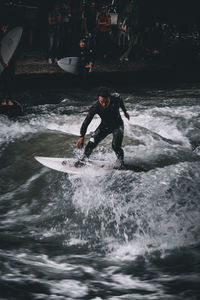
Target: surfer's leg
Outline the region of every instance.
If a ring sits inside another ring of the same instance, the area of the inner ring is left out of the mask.
[[[112,147],[120,163],[120,167],[124,167],[124,152],[122,148],[121,147],[123,139],[124,130],[124,126],[122,125],[112,131],[113,135]]]
[[[93,143],[93,138],[91,138],[89,142],[87,144],[84,151],[84,154],[81,159],[80,159],[76,162],[75,162],[74,166],[77,167],[81,167],[85,165],[85,161],[91,154],[94,148],[96,147],[94,141]]]
[[[107,128],[105,128],[101,123],[99,126],[92,135],[90,139],[85,148],[83,157],[79,160],[76,162],[75,162],[74,166],[79,168],[85,165],[85,162],[84,162],[87,157],[88,159],[94,149],[107,135],[111,133],[111,130]]]
[[[111,130],[108,128],[107,128],[101,124],[99,126],[92,135],[88,143],[85,148],[84,152],[84,156],[88,158],[91,154],[93,150],[107,135],[111,133]]]

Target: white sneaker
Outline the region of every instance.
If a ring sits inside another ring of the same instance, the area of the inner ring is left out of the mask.
[[[49,65],[50,64],[52,64],[52,59],[50,57],[48,60]]]

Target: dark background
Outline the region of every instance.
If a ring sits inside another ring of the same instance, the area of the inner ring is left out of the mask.
[[[138,4],[140,8],[140,18],[144,26],[150,26],[156,22],[171,24],[176,25],[181,31],[190,31],[194,29],[199,30],[200,26],[200,22],[199,11],[200,5],[199,1],[195,0],[190,1],[174,0],[135,0]],[[34,46],[39,47],[43,47],[46,43],[47,21],[48,15],[48,11],[54,1],[52,0],[15,0],[11,1],[7,0],[0,0],[0,25],[9,22],[12,26],[19,25],[23,26],[26,35],[31,28],[34,33]],[[83,1],[77,0],[71,0],[72,13],[76,14],[80,13],[80,7],[87,4],[87,0]],[[115,3],[116,9],[120,16],[124,11],[131,0],[116,0]],[[111,1],[105,1],[97,0],[96,2],[98,7],[103,3],[110,5]]]

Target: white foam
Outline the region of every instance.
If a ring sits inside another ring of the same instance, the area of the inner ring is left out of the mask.
[[[198,116],[199,112],[194,110],[196,108],[189,108],[184,106],[182,107],[173,107],[169,108],[169,107],[160,108],[156,107],[148,109],[143,110],[139,109],[140,110],[134,110],[131,115],[130,123],[127,123],[127,131],[131,133],[131,130],[128,129],[128,124],[137,125],[144,127],[157,134],[168,139],[176,141],[181,142],[186,146],[190,144],[186,135],[186,132],[190,129],[185,127],[184,122],[188,122],[188,126],[191,126],[189,122],[192,119]]]
[[[49,281],[49,284],[51,289],[51,293],[55,294],[55,298],[58,295],[62,295],[67,297],[71,297],[79,299],[86,296],[88,293],[88,287],[84,284],[79,281],[75,280],[65,279],[66,280],[53,281]]]

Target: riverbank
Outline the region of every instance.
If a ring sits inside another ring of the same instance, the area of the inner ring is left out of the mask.
[[[47,62],[46,53],[39,51],[27,51],[17,60],[16,67],[16,75],[21,75],[28,74],[26,75],[35,74],[56,74],[60,73],[62,74],[66,74],[56,63],[50,64]],[[96,60],[93,69],[92,74],[103,73],[114,73],[118,72],[122,73],[140,71],[147,69],[151,66],[151,67],[156,68],[156,64],[148,64],[144,62],[136,62],[132,60],[126,61],[120,61],[120,59],[115,57],[115,58],[110,57],[105,60]],[[158,65],[157,68],[161,68]],[[161,67],[164,68],[164,66]]]
[[[96,61],[89,79],[89,84],[95,85],[124,84],[132,85],[137,84],[141,84],[169,82],[198,82],[200,75],[200,67],[197,65],[191,67],[180,65],[174,65],[159,63],[156,61],[148,61],[136,62],[131,60],[127,62],[121,62],[119,59],[112,58],[102,61],[98,60]],[[39,52],[27,52],[17,61],[16,68],[16,88],[33,87],[46,87],[44,86],[60,87],[70,85],[80,85],[81,83],[79,77],[67,73],[60,69],[57,64],[48,64],[45,53]]]

